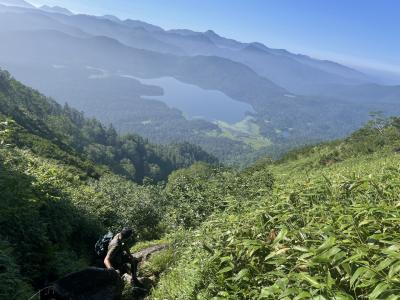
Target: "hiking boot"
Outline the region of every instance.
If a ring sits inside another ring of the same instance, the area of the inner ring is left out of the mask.
[[[145,287],[142,282],[141,282],[136,278],[132,278],[131,280],[131,284],[132,286],[145,289]]]
[[[132,288],[132,294],[137,295],[144,295],[148,293],[148,290],[147,289],[135,286],[133,287]]]

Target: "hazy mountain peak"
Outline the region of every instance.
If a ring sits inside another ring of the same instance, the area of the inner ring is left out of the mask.
[[[142,28],[150,32],[154,32],[165,31],[161,27],[154,25],[138,20],[127,19],[123,21],[123,25],[124,24],[129,27],[134,28]]]
[[[184,36],[188,36],[197,35],[200,33],[187,29],[172,29],[167,31],[170,33],[173,33],[178,34]]]
[[[220,35],[215,32],[216,31],[211,30],[207,30],[207,31],[202,34],[206,36],[210,39],[210,40],[214,42],[217,46],[222,47],[230,48],[235,49],[240,49],[243,45],[242,43],[233,39],[227,38]]]
[[[46,5],[44,5],[39,8],[39,9],[47,12],[54,13],[58,13],[68,15],[73,15],[73,13],[67,9],[59,6],[53,6],[53,7]]]
[[[113,15],[105,15],[103,16],[102,17],[102,18],[107,19],[114,22],[121,22],[121,20],[117,17]]]
[[[291,56],[295,55],[293,56],[298,56],[298,54],[294,54],[285,49],[273,49],[274,54],[283,55]]]
[[[185,41],[190,43],[192,42],[196,43],[200,43],[193,47],[190,52],[195,51],[194,49],[198,47],[200,45],[207,47],[211,45],[211,46],[215,46],[215,44],[213,40],[209,36],[204,34],[203,32],[199,32],[186,29],[172,29],[167,31],[167,33],[171,36],[177,36],[179,37],[179,41],[181,42]]]
[[[251,46],[256,48],[260,50],[267,51],[268,51],[272,50],[263,44],[259,42],[253,42],[249,44]]]
[[[251,43],[244,45],[246,46],[242,48],[242,51],[251,52],[257,54],[271,54],[269,48],[262,44],[257,42],[253,42],[255,43]]]
[[[203,33],[206,35],[217,37],[221,37],[219,35],[212,30],[207,30],[207,31]]]
[[[36,8],[33,5],[23,0],[0,0],[0,4],[6,5],[9,6],[13,6],[29,8]]]

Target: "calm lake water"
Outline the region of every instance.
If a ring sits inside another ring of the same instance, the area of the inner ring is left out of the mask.
[[[135,78],[144,84],[159,86],[164,90],[164,94],[160,96],[143,97],[143,98],[156,99],[164,102],[169,106],[180,110],[189,118],[203,118],[210,121],[221,120],[230,123],[234,123],[240,121],[245,117],[245,113],[254,111],[251,105],[237,101],[227,96],[221,92],[213,90],[205,90],[194,85],[183,83],[171,77],[162,77],[164,78],[150,79]]]

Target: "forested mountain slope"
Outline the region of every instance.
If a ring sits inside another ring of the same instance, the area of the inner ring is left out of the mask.
[[[33,90],[24,86],[10,77],[9,73],[2,71],[0,75],[0,111],[5,118],[12,118],[20,127],[21,135],[13,136],[13,142],[20,147],[28,147],[46,157],[59,159],[63,156],[73,160],[77,157],[110,167],[113,171],[126,177],[140,182],[146,177],[156,180],[165,179],[172,170],[189,165],[195,161],[200,160],[215,163],[216,159],[209,155],[198,147],[183,143],[169,146],[160,146],[152,145],[139,136],[131,134],[123,136],[118,135],[112,125],[105,127],[95,119],[87,119],[81,113],[67,105],[63,107]],[[47,151],[46,147],[42,147],[40,141],[48,144],[50,140],[53,147],[57,146],[62,149],[62,153]]]
[[[0,143],[0,225],[2,229],[0,248],[1,267],[0,296],[26,299],[37,289],[69,272],[79,270],[91,264],[92,248],[97,237],[107,229],[117,230],[126,225],[134,226],[141,240],[163,239],[162,243],[170,243],[171,247],[155,256],[141,269],[141,273],[162,274],[150,297],[154,299],[266,299],[279,297],[331,299],[395,299],[400,287],[399,262],[399,174],[400,123],[398,118],[386,119],[378,115],[362,129],[345,139],[308,147],[288,153],[280,162],[264,159],[242,171],[199,162],[188,168],[174,171],[165,185],[138,184],[111,171],[120,172],[113,164],[98,165],[88,158],[90,153],[83,150],[91,141],[77,125],[75,119],[92,124],[71,108],[63,108],[14,80],[4,71],[0,79],[1,98]],[[155,147],[144,142],[144,149]],[[94,130],[89,136],[97,136]]]
[[[93,246],[97,238],[107,230],[118,230],[127,225],[134,227],[140,234],[140,240],[160,237],[164,231],[161,221],[166,204],[161,185],[156,185],[156,181],[165,179],[171,171],[198,161],[217,163],[215,159],[196,146],[188,144],[179,144],[168,146],[156,146],[135,135],[119,136],[111,125],[108,129],[95,119],[86,119],[82,114],[68,106],[62,107],[50,99],[16,81],[5,71],[0,71],[0,192],[0,295],[0,299],[28,299],[33,293],[33,288],[37,289],[69,272],[79,270],[93,264]]]

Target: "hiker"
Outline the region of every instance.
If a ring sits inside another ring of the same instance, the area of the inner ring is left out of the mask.
[[[124,228],[120,233],[116,234],[110,242],[108,246],[108,250],[104,260],[104,264],[107,269],[113,269],[117,271],[121,275],[126,273],[131,274],[132,280],[132,285],[142,289],[143,287],[142,283],[137,279],[137,270],[139,261],[131,255],[129,247],[129,242],[134,242],[134,231],[130,228]]]

